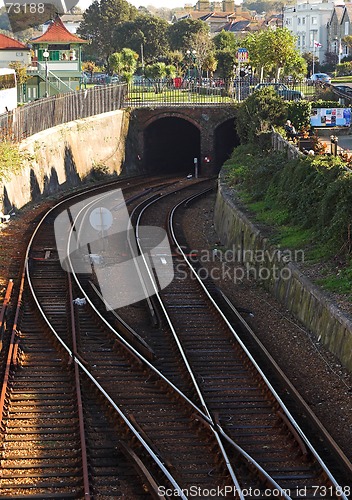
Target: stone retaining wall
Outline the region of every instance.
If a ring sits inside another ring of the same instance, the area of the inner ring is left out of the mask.
[[[125,145],[129,122],[129,117],[126,111],[118,110],[64,124],[36,134],[21,142],[20,149],[30,154],[30,158],[18,174],[13,175],[2,184],[2,211],[8,211],[12,208],[18,209],[30,202],[40,199],[42,195],[47,196],[59,191],[63,191],[82,184],[93,171],[100,169],[106,173],[120,175],[125,157]]]
[[[249,220],[236,201],[235,192],[227,187],[220,174],[218,191],[215,209],[215,228],[223,245],[237,251],[236,255],[243,257],[243,263],[250,271],[252,276],[256,276],[290,312],[334,353],[344,366],[352,372],[352,319],[340,311],[317,286],[313,285],[300,271],[295,263],[293,254],[271,246],[258,228]]]

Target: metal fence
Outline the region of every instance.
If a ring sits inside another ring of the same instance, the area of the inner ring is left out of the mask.
[[[126,85],[108,85],[89,89],[43,98],[18,108],[11,112],[0,115],[0,140],[8,140],[17,142],[27,137],[44,130],[55,126],[75,120],[123,108],[127,90]]]
[[[265,87],[272,87],[284,100],[297,100],[302,99],[306,96],[313,96],[316,88],[306,80],[298,82],[291,80],[284,80],[276,83],[270,80],[260,80],[251,76],[245,76],[227,80],[203,78],[183,78],[153,80],[139,77],[134,79],[134,83],[129,84],[126,105],[133,107],[162,106],[223,105],[227,103],[240,102],[244,100],[258,88]]]

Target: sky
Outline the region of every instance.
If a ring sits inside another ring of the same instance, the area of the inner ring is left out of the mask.
[[[152,5],[159,8],[162,7],[168,8],[172,8],[176,7],[181,8],[184,6],[185,1],[181,0],[128,0],[129,2],[130,3],[137,7],[142,6],[148,7],[146,6],[151,5]]]
[[[187,0],[128,0],[131,4],[138,8],[139,6],[143,6],[147,7],[148,5],[152,5],[159,8],[161,7],[170,8],[183,8],[185,3],[187,3]],[[79,3],[82,7],[87,8],[91,2],[90,0],[80,0]]]

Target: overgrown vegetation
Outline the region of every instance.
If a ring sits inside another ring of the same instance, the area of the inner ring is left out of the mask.
[[[272,243],[294,249],[305,249],[306,258],[316,263],[326,262],[326,276],[320,281],[327,289],[351,294],[352,270],[352,172],[341,157],[326,155],[307,156],[288,161],[286,154],[271,150],[268,131],[288,117],[300,128],[309,125],[310,103],[303,102],[280,105],[276,97],[268,93],[266,88],[264,93],[256,92],[245,102],[239,106],[237,130],[243,144],[234,150],[231,158],[225,164],[224,169],[228,184],[235,187],[246,206],[255,213],[257,220],[274,228],[271,238]]]
[[[0,143],[0,183],[8,178],[10,174],[16,173],[20,171],[23,165],[24,160],[28,158],[27,154],[20,151],[18,145],[5,141]]]
[[[320,256],[330,257],[337,254],[349,254],[352,249],[351,232],[352,210],[352,171],[346,168],[345,164],[341,158],[321,155],[290,160],[282,153],[271,151],[263,151],[259,146],[248,144],[236,148],[231,158],[226,164],[225,171],[229,184],[236,187],[250,208],[254,210],[262,221],[267,222],[279,228],[281,236],[275,236],[276,242],[283,243],[280,239],[289,236],[294,239],[293,228],[297,231],[298,244],[310,243],[312,250],[317,245],[321,252]],[[288,233],[286,226],[290,226]]]

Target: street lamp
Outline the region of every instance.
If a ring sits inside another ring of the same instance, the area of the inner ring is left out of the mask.
[[[49,93],[48,84],[48,62],[49,54],[48,50],[46,50],[43,52],[43,56],[45,59],[45,97],[48,97]]]
[[[194,65],[196,58],[196,50],[192,49],[194,50],[187,50],[186,53],[187,56],[189,61],[188,68],[188,76],[190,80],[191,69],[191,65],[193,63]]]

